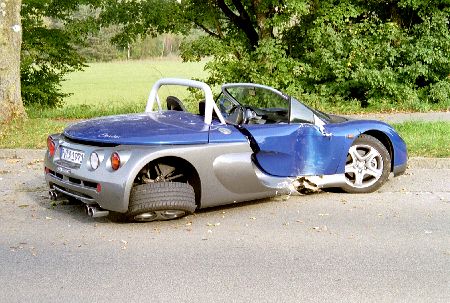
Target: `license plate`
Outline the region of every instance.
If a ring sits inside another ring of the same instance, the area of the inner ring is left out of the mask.
[[[73,163],[77,164],[81,164],[83,160],[84,156],[84,153],[79,151],[78,151],[63,147],[61,147],[60,152],[60,158],[63,160]]]

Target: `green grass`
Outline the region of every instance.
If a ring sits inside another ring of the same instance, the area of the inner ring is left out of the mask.
[[[45,109],[37,107],[30,107],[26,108],[27,114],[30,119],[37,119],[41,118],[54,119],[84,119],[102,116],[114,115],[128,113],[135,113],[144,112],[145,108],[146,102],[138,102],[134,103],[125,103],[121,104],[117,103],[105,104],[94,104],[90,105],[86,104],[81,104],[67,105],[61,108]]]
[[[83,71],[71,73],[62,84],[62,92],[73,94],[65,99],[65,107],[84,104],[89,105],[108,106],[106,105],[121,106],[124,104],[145,104],[151,88],[155,81],[163,77],[194,78],[204,78],[208,74],[203,70],[206,61],[184,63],[177,59],[166,59],[162,60],[151,60],[125,61],[102,63],[92,63]],[[162,88],[161,93],[161,98],[165,98],[168,95],[181,95],[182,98],[188,94],[183,90]]]
[[[8,125],[0,125],[0,148],[46,148],[46,140],[49,134],[61,132],[68,124],[68,121],[47,119],[43,118],[37,118],[35,119],[30,119],[15,121]]]
[[[403,123],[393,125],[405,141],[407,143],[409,156],[437,157],[446,158],[450,157],[450,122],[405,122]]]

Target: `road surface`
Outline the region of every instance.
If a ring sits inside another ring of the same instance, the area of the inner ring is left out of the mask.
[[[328,192],[305,196],[284,196],[261,201],[205,210],[175,221],[134,224],[125,223],[113,217],[94,219],[85,216],[81,206],[62,204],[51,206],[43,179],[42,151],[3,151],[0,157],[0,302],[386,302],[450,302],[450,159],[412,159],[405,175],[390,180],[379,192],[361,195]]]

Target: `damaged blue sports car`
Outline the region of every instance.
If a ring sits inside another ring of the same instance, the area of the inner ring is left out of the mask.
[[[323,188],[340,188],[349,193],[362,193],[375,191],[392,175],[397,176],[405,171],[407,163],[407,152],[405,143],[392,127],[382,122],[367,120],[353,120],[320,112],[303,104],[296,99],[268,86],[246,83],[224,84],[219,96],[215,101],[209,85],[198,81],[166,78],[156,82],[151,90],[145,113],[103,117],[76,123],[66,128],[63,133],[50,135],[47,141],[48,148],[45,158],[45,179],[50,189],[49,194],[52,199],[68,198],[83,201],[87,214],[93,217],[105,216],[112,212],[122,213],[133,221],[167,220],[181,217],[198,209],[274,196],[278,194],[305,193]],[[161,86],[180,85],[203,90],[204,99],[198,101],[198,111],[190,113],[177,96],[170,96],[161,102],[158,93]]]

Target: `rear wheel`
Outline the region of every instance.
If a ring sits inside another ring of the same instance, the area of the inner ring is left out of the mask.
[[[179,218],[194,212],[196,208],[195,197],[195,193],[193,187],[187,183],[189,179],[184,175],[185,167],[169,162],[152,162],[141,170],[135,181],[134,187],[132,188],[127,216],[130,220],[138,222],[146,222],[158,220],[169,220]]]
[[[368,135],[362,135],[356,139],[350,148],[347,157],[345,169],[345,178],[346,184],[341,188],[350,193],[361,193],[372,192],[378,189],[388,178],[391,168],[391,160],[390,155],[385,146],[380,141],[373,137]]]
[[[131,191],[129,209],[127,215],[130,220],[138,222],[146,222],[158,220],[169,220],[179,218],[194,212],[196,208],[194,189],[188,183],[172,182],[159,182],[155,183],[150,183],[135,186]]]

